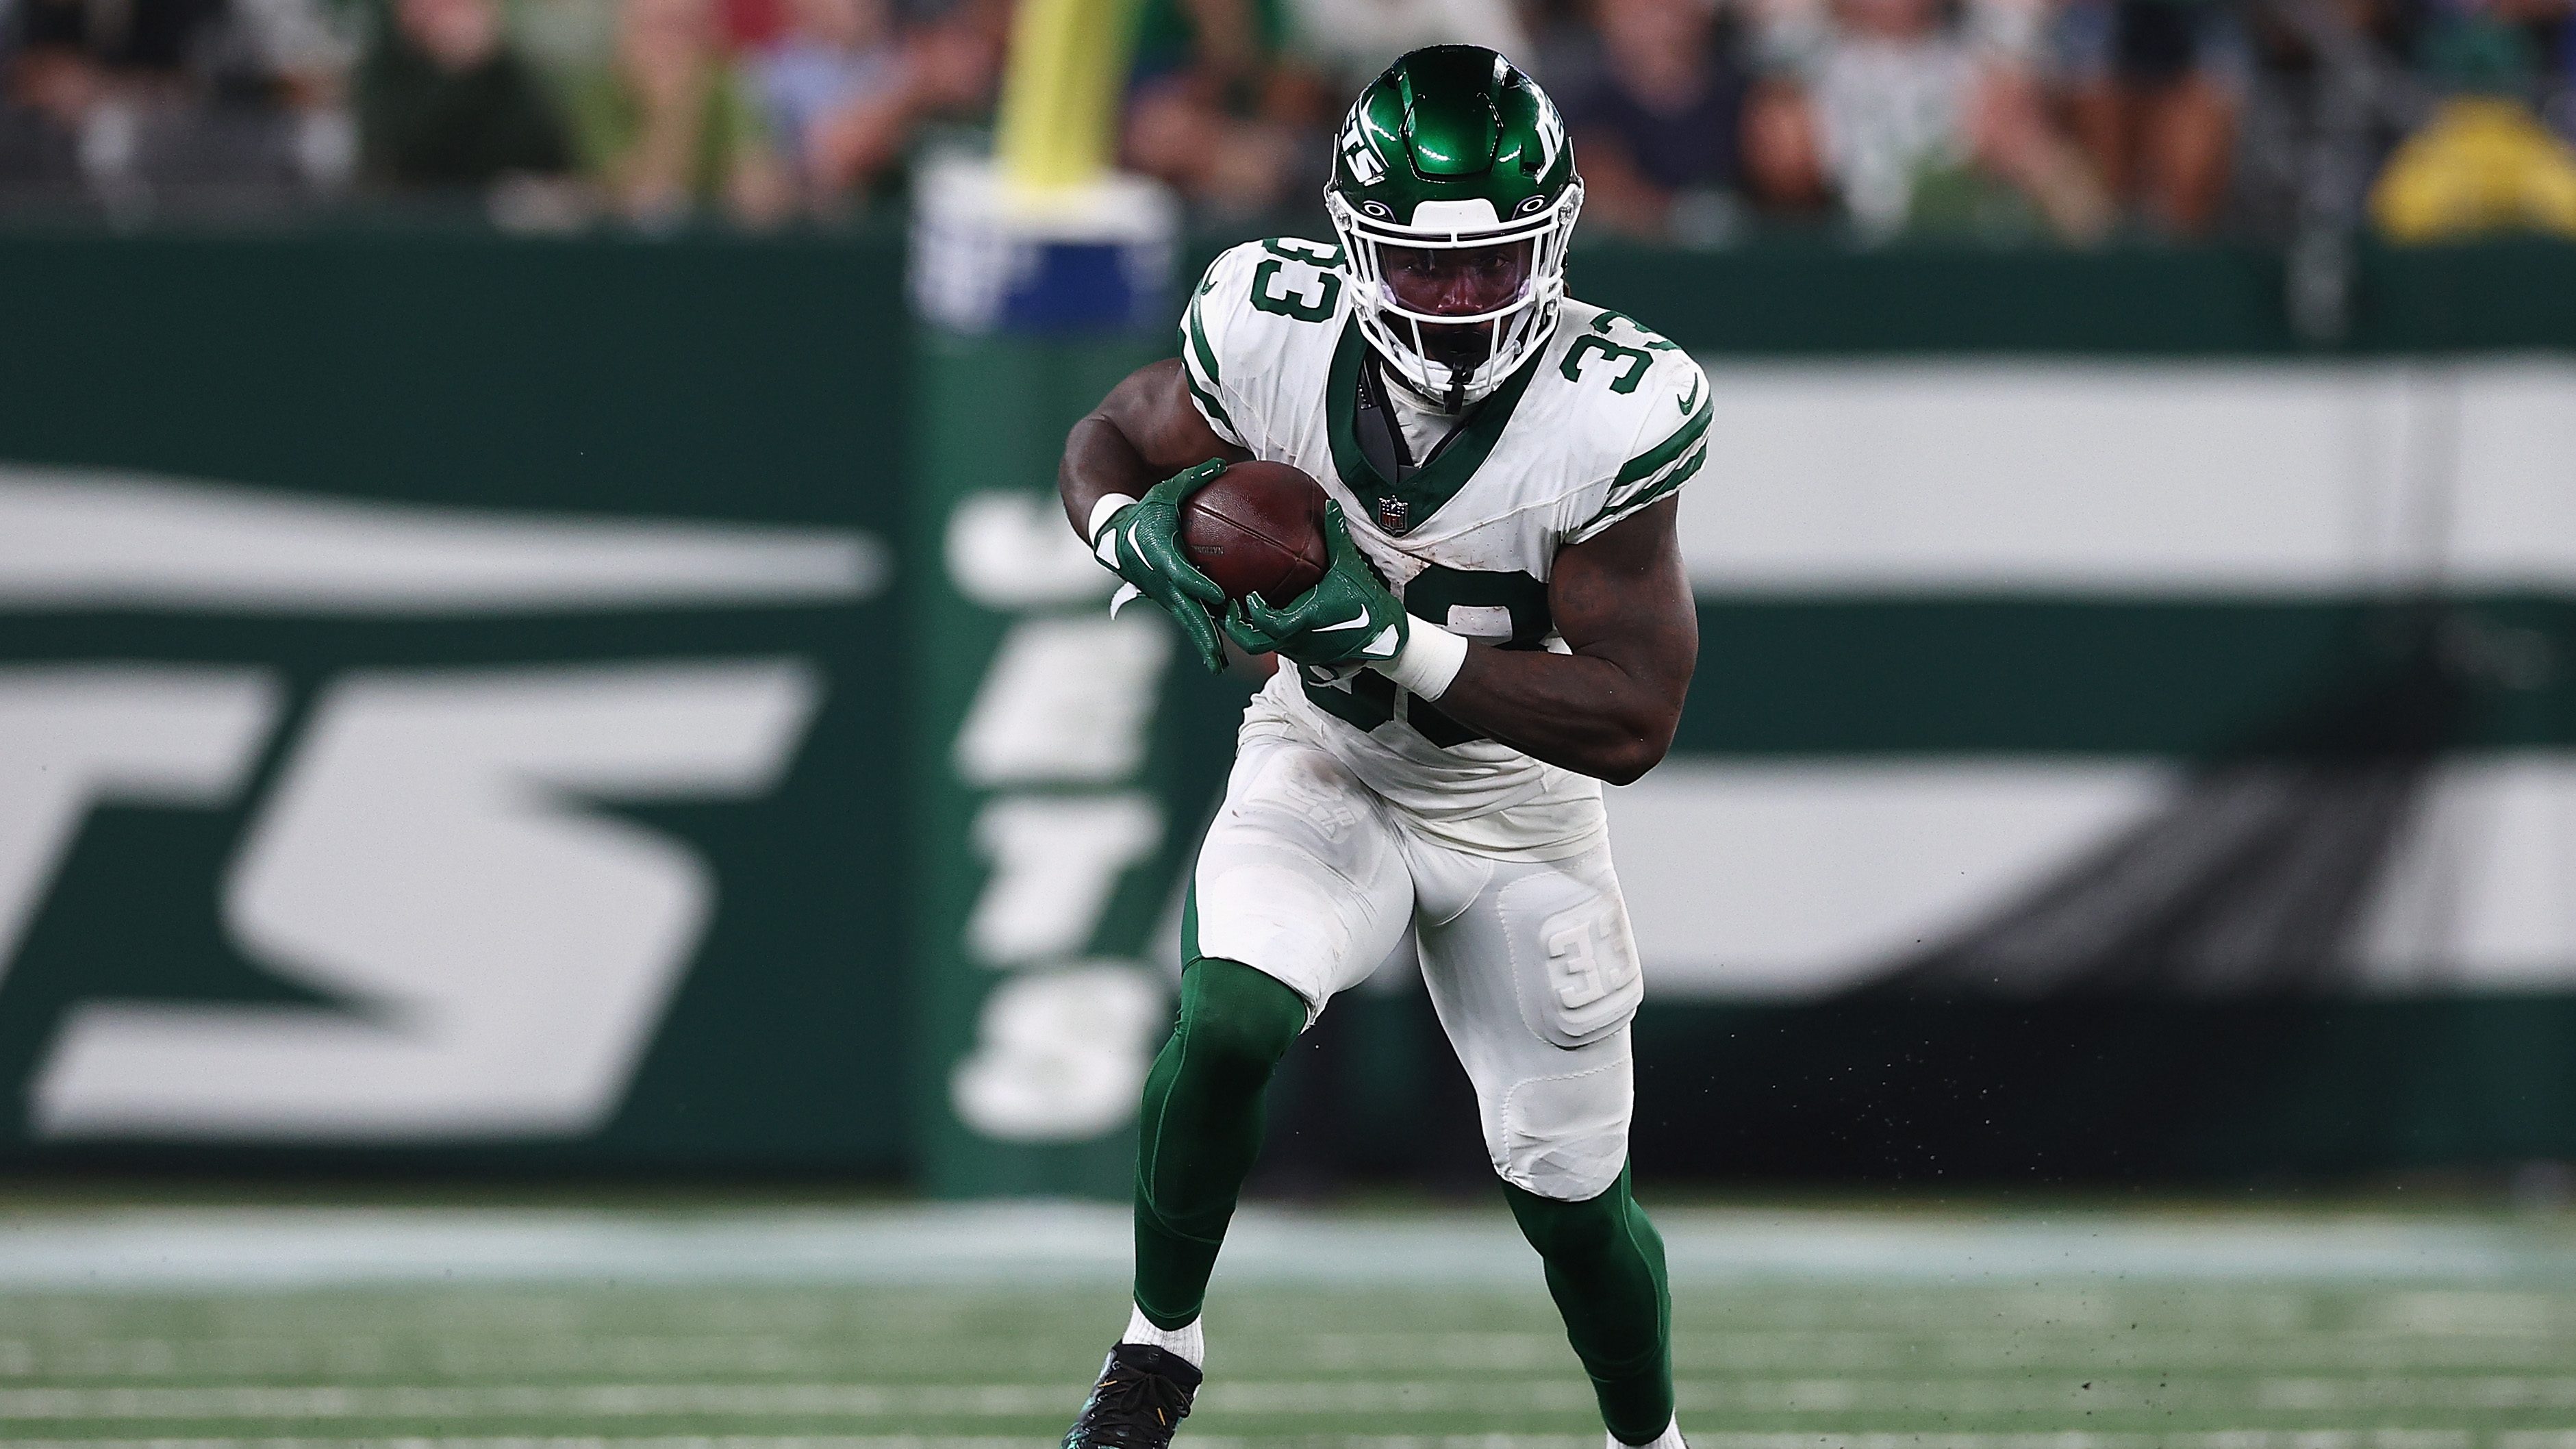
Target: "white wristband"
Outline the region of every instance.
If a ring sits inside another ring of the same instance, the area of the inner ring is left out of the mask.
[[[1418,617],[1412,617],[1406,645],[1394,659],[1374,667],[1387,679],[1424,701],[1437,701],[1461,670],[1468,648],[1468,640]]]
[[[1109,517],[1120,509],[1138,503],[1139,499],[1133,496],[1112,492],[1097,500],[1090,514],[1084,536],[1086,543],[1096,543]]]

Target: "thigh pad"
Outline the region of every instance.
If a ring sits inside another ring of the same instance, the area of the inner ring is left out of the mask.
[[[1605,1037],[1630,1021],[1643,998],[1643,981],[1631,928],[1605,847],[1519,876],[1500,885],[1493,905],[1509,955],[1514,994],[1526,1027],[1555,1046],[1571,1049]]]

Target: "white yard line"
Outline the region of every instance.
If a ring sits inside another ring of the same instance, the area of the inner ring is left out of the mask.
[[[0,1383],[256,1380],[336,1381],[430,1377],[446,1383],[484,1379],[567,1382],[657,1377],[827,1379],[861,1369],[879,1378],[955,1368],[952,1349],[879,1337],[802,1342],[778,1337],[597,1339],[571,1329],[534,1337],[477,1332],[468,1340],[366,1335],[44,1340],[0,1333]],[[2392,1374],[2576,1370],[2576,1341],[2557,1333],[2477,1335],[2446,1326],[2411,1335],[2345,1330],[2282,1338],[2220,1341],[2187,1331],[2129,1332],[2096,1328],[2046,1336],[1984,1329],[1939,1335],[1862,1331],[1685,1332],[1675,1344],[1675,1366],[1689,1379],[1922,1370],[1937,1365],[1973,1374],[2143,1372],[2226,1376]],[[1413,1377],[1569,1370],[1574,1361],[1561,1330],[1525,1333],[1391,1335],[1372,1333],[1287,1338],[1230,1334],[1270,1373],[1361,1373]],[[1044,1374],[1062,1355],[1034,1343],[985,1354],[977,1366],[986,1374]]]
[[[2268,1411],[2425,1409],[2458,1411],[2545,1410],[2576,1411],[2576,1376],[2487,1375],[2375,1376],[2363,1378],[2304,1378],[2263,1380],[2256,1389],[2258,1406]]]
[[[763,1340],[597,1345],[573,1338],[483,1340],[472,1344],[355,1338],[332,1340],[191,1343],[160,1338],[46,1346],[0,1337],[0,1383],[243,1379],[489,1379],[576,1381],[657,1376],[827,1378],[859,1368],[882,1377],[903,1368],[954,1369],[952,1350],[865,1340],[800,1346]],[[2104,1366],[2206,1375],[2576,1371],[2576,1347],[2563,1340],[2453,1337],[2355,1340],[2326,1335],[2267,1343],[2213,1343],[2189,1336],[2091,1333],[2034,1344],[2026,1334],[1936,1340],[1855,1332],[1849,1335],[1800,1333],[1762,1342],[1687,1332],[1675,1345],[1676,1365],[1687,1377],[1757,1377],[1782,1371],[1850,1373],[1938,1365],[1971,1373],[2100,1372]],[[1343,1344],[1330,1339],[1241,1342],[1269,1372],[1466,1374],[1568,1369],[1574,1361],[1561,1332],[1505,1344]],[[1046,1371],[1062,1355],[1032,1344],[982,1357],[983,1372]]]
[[[1132,1229],[1123,1205],[1046,1203],[846,1210],[649,1213],[578,1210],[271,1208],[113,1210],[0,1217],[0,1288],[19,1290],[261,1288],[377,1283],[615,1280],[621,1283],[1115,1284],[1127,1276]],[[2104,1278],[2480,1281],[2576,1285],[2576,1234],[2494,1220],[2354,1215],[2169,1214],[1925,1215],[1819,1210],[1703,1209],[1658,1212],[1675,1280],[1683,1285],[1809,1279],[1979,1283]],[[1353,1215],[1251,1210],[1237,1217],[1220,1275],[1227,1280],[1352,1285],[1525,1284],[1535,1272],[1531,1253],[1501,1212]]]
[[[2084,1431],[1997,1433],[1905,1433],[1724,1432],[1692,1434],[1694,1449],[2576,1449],[2576,1429],[2477,1433],[2469,1430],[2320,1427],[2141,1433]],[[276,1437],[127,1439],[13,1439],[13,1449],[1029,1449],[1026,1437],[909,1435],[787,1436]],[[1177,1449],[1242,1449],[1267,1444],[1339,1449],[1590,1449],[1594,1436],[1505,1434],[1252,1436],[1182,1433]]]
[[[664,1436],[642,1437],[567,1436],[475,1437],[215,1437],[132,1439],[13,1439],[11,1449],[1030,1449],[1027,1437],[878,1435],[874,1436]],[[1185,1437],[1193,1449],[1215,1449],[1242,1441]]]
[[[576,1416],[589,1419],[713,1417],[959,1420],[1058,1416],[1070,1403],[1065,1383],[699,1383],[83,1387],[0,1388],[0,1422],[516,1420]],[[2162,1381],[2153,1375],[2114,1377],[2068,1371],[2026,1376],[1978,1378],[1868,1376],[1683,1380],[1676,1386],[1684,1412],[1787,1415],[1903,1412],[1966,1415],[2087,1409],[2123,1412],[2153,1407],[2341,1414],[2406,1409],[2480,1413],[2508,1410],[2576,1411],[2576,1377],[2490,1375]],[[1276,1417],[1587,1412],[1594,1405],[1591,1387],[1580,1378],[1228,1381],[1210,1385],[1199,1407],[1211,1415]]]

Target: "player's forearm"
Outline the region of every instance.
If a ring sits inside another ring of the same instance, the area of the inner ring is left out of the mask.
[[[1059,490],[1071,526],[1089,541],[1091,517],[1101,498],[1113,495],[1139,497],[1165,474],[1156,471],[1112,420],[1097,411],[1079,421],[1069,433],[1059,472]]]
[[[1652,768],[1669,750],[1680,715],[1680,689],[1608,658],[1477,646],[1469,648],[1457,673],[1437,699],[1438,708],[1457,721],[1549,763],[1615,784],[1629,784]]]
[[[1101,499],[1115,495],[1138,498],[1154,485],[1190,467],[1215,458],[1238,460],[1251,456],[1213,431],[1192,402],[1177,358],[1148,364],[1120,382],[1094,411],[1075,424],[1068,435],[1059,474],[1060,491],[1070,524],[1089,541]]]

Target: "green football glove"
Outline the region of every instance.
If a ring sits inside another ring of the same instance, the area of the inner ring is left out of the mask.
[[[1222,671],[1226,659],[1211,611],[1225,605],[1224,591],[1190,563],[1177,538],[1181,502],[1223,472],[1228,465],[1224,459],[1211,459],[1160,482],[1141,499],[1118,510],[1102,523],[1093,541],[1094,556],[1128,585],[1112,603],[1112,614],[1130,598],[1140,595],[1160,605],[1177,622],[1210,672]]]
[[[1284,608],[1274,608],[1254,594],[1229,607],[1225,619],[1227,634],[1249,652],[1274,651],[1297,664],[1322,668],[1356,667],[1389,662],[1404,650],[1411,627],[1406,611],[1350,537],[1338,502],[1328,502],[1325,528],[1330,564],[1320,581]]]

